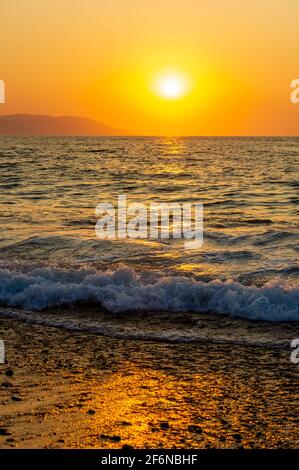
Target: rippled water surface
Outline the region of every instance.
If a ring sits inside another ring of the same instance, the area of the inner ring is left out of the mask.
[[[1,273],[0,301],[6,305],[39,309],[81,301],[98,302],[113,311],[132,309],[212,311],[251,318],[290,320],[299,319],[299,295],[298,290],[299,268],[298,254],[299,188],[299,138],[57,138],[0,138],[1,233],[0,246]],[[141,202],[148,205],[152,202],[204,202],[204,243],[202,248],[190,251],[184,249],[183,240],[98,240],[95,235],[95,207],[100,202],[116,203],[119,194],[126,194],[128,202]],[[105,283],[100,274],[108,269],[116,270],[125,265],[114,274],[108,273]]]

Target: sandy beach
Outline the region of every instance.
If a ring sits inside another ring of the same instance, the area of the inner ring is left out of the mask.
[[[268,349],[226,345],[182,344],[118,339],[83,333],[70,332],[43,325],[35,325],[9,319],[0,319],[0,338],[5,341],[7,364],[1,365],[0,374],[1,405],[0,448],[121,448],[125,446],[152,448],[240,448],[290,448],[299,446],[298,421],[298,409],[296,403],[298,376],[298,366],[290,363],[290,349]]]

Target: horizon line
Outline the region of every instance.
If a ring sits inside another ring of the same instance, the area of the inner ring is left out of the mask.
[[[124,133],[116,134],[38,134],[0,134],[0,137],[74,137],[111,137],[118,138],[122,137],[133,138],[139,137],[140,138],[213,138],[276,138],[295,138],[299,137],[299,134],[139,134],[124,130]],[[67,114],[63,114],[55,115],[51,114],[20,112],[5,114],[0,114],[0,117],[26,116],[39,117],[49,117],[54,119],[59,118],[67,118],[84,119],[92,121],[117,131],[121,131],[116,126],[116,128],[112,125],[104,123],[96,118],[91,118],[91,117]]]
[[[3,137],[20,137],[24,138],[37,137],[47,137],[45,138],[58,137],[78,138],[87,137],[98,137],[121,138],[163,138],[299,138],[299,134],[295,135],[291,134],[257,134],[241,134],[240,135],[234,134],[221,135],[217,134],[205,134],[207,135],[199,134],[186,134],[182,135],[176,134],[123,134],[116,135],[105,134],[79,134],[75,135],[71,134],[32,134],[0,134],[0,138]]]

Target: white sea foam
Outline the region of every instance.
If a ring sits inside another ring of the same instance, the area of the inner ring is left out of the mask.
[[[125,321],[110,321],[110,319],[103,315],[98,318],[83,318],[74,312],[72,315],[56,315],[46,312],[36,312],[0,307],[0,317],[5,318],[22,321],[27,323],[48,326],[66,330],[123,339],[147,341],[182,343],[193,343],[240,346],[259,348],[289,348],[290,342],[293,337],[291,332],[287,335],[274,332],[271,328],[272,324],[268,323],[267,328],[263,328],[261,332],[259,328],[247,330],[246,327],[240,328],[240,324],[241,320],[234,318],[232,323],[229,328],[224,328],[220,323],[217,329],[209,327],[209,321],[206,317],[204,324],[204,328],[198,327],[199,321],[190,328],[184,326],[178,322],[177,326],[165,324],[162,318],[162,323],[156,321],[154,325],[144,314],[143,321],[139,321],[129,324]],[[153,313],[148,314],[152,317]],[[276,322],[275,327],[279,326]]]
[[[206,283],[185,277],[165,277],[144,283],[135,271],[126,267],[122,267],[115,271],[100,272],[95,270],[66,270],[48,267],[28,269],[24,270],[20,269],[0,269],[0,301],[2,305],[40,311],[56,307],[72,305],[82,302],[101,305],[111,312],[140,311],[154,311],[160,310],[172,312],[176,311],[211,312],[230,315],[246,319],[283,322],[284,321],[299,321],[299,287],[285,281],[273,280],[261,287],[243,285],[237,282],[231,281],[224,282],[217,280]]]

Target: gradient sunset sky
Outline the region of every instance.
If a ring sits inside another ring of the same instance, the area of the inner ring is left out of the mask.
[[[290,82],[299,76],[299,0],[0,0],[0,77],[6,84],[6,104],[0,106],[0,114],[24,113],[83,116],[98,120],[116,128],[125,129],[134,134],[158,135],[299,135],[299,104],[295,105],[290,102]],[[173,100],[158,92],[157,84],[164,77],[179,77],[184,83],[182,93]]]

